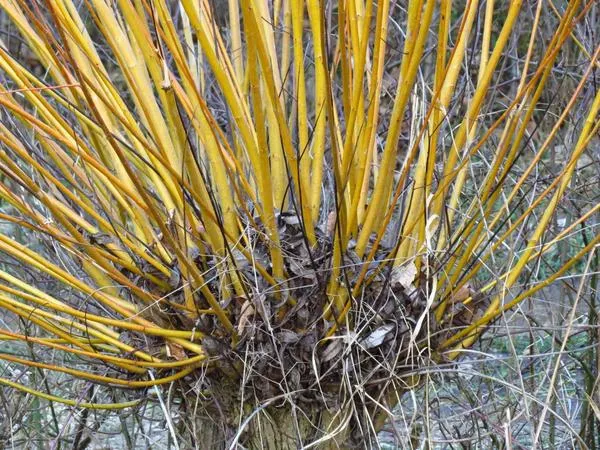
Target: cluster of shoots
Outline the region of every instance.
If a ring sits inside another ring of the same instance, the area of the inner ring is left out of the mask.
[[[527,6],[528,30],[519,29],[525,2],[426,0],[395,1],[253,0],[85,0],[0,0],[3,28],[0,43],[0,265],[0,340],[47,351],[53,361],[0,351],[3,361],[133,390],[164,384],[219,366],[220,356],[233,351],[243,360],[252,326],[292,344],[311,333],[311,358],[333,359],[330,343],[340,341],[374,352],[388,341],[401,316],[408,324],[399,351],[428,352],[432,360],[452,359],[474,343],[484,329],[507,310],[568,272],[598,244],[600,233],[539,282],[523,285],[542,257],[599,211],[594,203],[551,233],[554,217],[599,126],[600,91],[590,88],[600,48],[586,48],[574,34],[595,1],[572,1],[559,6],[540,1]],[[553,92],[548,90],[566,42],[577,45],[581,64],[574,82],[565,84],[568,101],[556,115],[544,114]],[[557,136],[576,110],[580,120],[559,165],[542,187],[533,183]],[[125,408],[133,403],[84,402],[38,390],[22,381],[0,377],[0,383],[59,402],[93,408]],[[509,53],[518,58],[510,89],[499,94]],[[541,16],[553,19],[551,37],[540,40]],[[70,366],[68,354],[102,364]]]

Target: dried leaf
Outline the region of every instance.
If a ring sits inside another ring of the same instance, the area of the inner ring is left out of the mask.
[[[464,302],[467,299],[473,295],[473,291],[470,284],[467,283],[459,289],[453,293],[449,301],[451,305]]]
[[[299,369],[298,366],[294,366],[290,371],[288,375],[287,380],[290,385],[291,389],[298,389],[301,385],[301,381],[302,377]]]
[[[289,212],[285,212],[280,214],[280,219],[285,223],[289,225],[298,225],[300,224],[300,220],[297,214]]]
[[[262,318],[265,322],[269,322],[271,317],[271,303],[265,301],[265,293],[256,293],[253,297],[253,301],[256,306],[257,311]]]
[[[327,345],[323,353],[321,358],[322,362],[327,362],[331,360],[335,357],[342,351],[343,345],[343,341],[340,339],[334,339]]]
[[[326,235],[329,237],[333,236],[337,220],[337,215],[336,211],[333,211],[329,213],[327,220],[326,231]]]
[[[299,341],[300,340],[300,336],[295,332],[291,330],[282,330],[281,332],[277,333],[277,339],[282,343],[287,344],[291,344]]]
[[[255,314],[255,309],[253,305],[250,301],[246,300],[242,306],[241,309],[239,321],[238,320],[237,332],[240,336],[242,334],[246,326],[250,322],[250,318]]]
[[[366,338],[361,341],[361,345],[368,349],[376,347],[382,344],[387,336],[394,328],[394,324],[387,324],[379,327],[374,331]]]
[[[170,269],[170,274],[168,284],[169,282],[169,285],[175,288],[180,286],[181,280],[181,274],[178,268],[174,267]]]
[[[397,287],[402,286],[406,290],[410,290],[412,291],[414,287],[412,285],[414,281],[417,274],[417,268],[413,260],[409,263],[401,266],[396,267],[392,270],[391,279],[391,283],[392,287]]]
[[[242,269],[249,265],[249,262],[245,255],[239,250],[237,249],[233,249],[231,253],[235,263],[236,267],[241,270]]]
[[[170,342],[168,341],[166,344],[166,352],[168,357],[171,357],[179,361],[183,360],[187,358],[185,351],[182,346],[176,343]]]
[[[230,349],[221,342],[210,335],[203,336],[202,346],[208,355],[213,356],[220,356],[226,353]]]
[[[89,240],[91,244],[96,245],[105,246],[111,243],[113,243],[113,237],[106,233],[97,232],[99,233],[94,233],[89,235]]]

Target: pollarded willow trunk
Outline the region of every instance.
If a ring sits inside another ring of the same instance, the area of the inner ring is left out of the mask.
[[[290,314],[297,322],[292,328],[289,323],[273,327],[274,317],[267,311],[274,298],[256,296],[251,307],[249,301],[229,306],[238,325],[239,338],[233,346],[224,344],[213,337],[204,337],[204,348],[212,362],[202,376],[191,374],[196,380],[183,391],[196,393],[186,399],[187,410],[193,412],[186,419],[190,424],[192,448],[230,448],[238,442],[243,448],[284,450],[302,448],[336,449],[369,448],[376,445],[378,433],[404,392],[419,385],[421,381],[410,373],[438,358],[432,356],[439,339],[444,339],[446,330],[440,328],[426,309],[426,298],[418,291],[408,291],[400,282],[389,285],[373,283],[372,291],[365,289],[365,297],[373,300],[378,312],[374,315],[357,315],[353,328],[345,327],[343,335],[329,337],[319,312],[298,311],[307,305],[299,302]],[[452,328],[457,324],[450,320],[445,326]],[[388,295],[376,297],[383,289]],[[411,317],[421,317],[422,321],[416,322]]]
[[[292,342],[291,336],[278,335],[278,340],[273,343],[267,339],[261,342],[260,336],[267,333],[264,328],[259,327],[254,330],[255,339],[249,339],[239,344],[242,349],[237,355],[232,350],[222,354],[220,365],[184,389],[186,411],[182,418],[187,422],[189,447],[204,449],[230,449],[239,444],[241,448],[282,450],[299,448],[336,449],[369,448],[376,446],[378,435],[395,406],[404,393],[419,386],[422,379],[410,373],[419,366],[430,362],[423,356],[416,357],[417,352],[407,348],[408,332],[382,325],[374,327],[367,337],[329,340],[323,345],[315,344],[307,354],[304,341],[313,342],[309,335]],[[242,355],[246,356],[247,361],[236,363]],[[424,335],[418,342],[424,343]]]
[[[289,407],[267,409],[264,416],[259,420],[255,420],[251,426],[246,443],[249,448],[257,450],[261,449],[274,450],[282,449],[287,450],[294,450],[308,446],[318,449],[326,450],[364,448],[363,444],[355,439],[350,432],[350,428],[345,426],[345,422],[327,411],[322,411],[321,407],[313,405],[312,409],[292,411]]]
[[[521,1],[487,3],[483,20],[479,1],[395,1],[262,1],[0,0],[0,13],[9,20],[9,45],[28,43],[29,57],[0,43],[0,220],[32,234],[0,233],[0,257],[11,262],[0,267],[0,308],[28,327],[0,330],[1,339],[15,339],[52,349],[44,363],[0,353],[0,359],[112,386],[140,389],[183,381],[197,389],[194,400],[183,390],[192,447],[216,449],[240,443],[247,448],[368,447],[402,392],[414,385],[402,377],[428,364],[437,351],[456,358],[493,320],[541,287],[561,277],[600,242],[600,236],[591,240],[542,283],[534,283],[507,304],[508,291],[537,272],[537,262],[597,212],[597,202],[583,203],[580,217],[556,232],[549,226],[597,129],[600,94],[591,81],[600,51],[590,49],[568,77],[579,80],[559,111],[541,105],[563,46],[592,9],[593,0],[567,2],[561,16],[538,17],[516,28],[528,10]],[[561,132],[569,122],[583,124],[560,173],[548,173],[543,163],[554,140],[569,141]],[[47,394],[0,377],[0,383],[75,407],[129,408],[146,399],[110,404],[82,404],[72,392]],[[513,61],[516,51],[523,70],[507,98],[489,94],[505,84],[505,60]],[[550,135],[540,138],[529,126],[546,121],[542,111],[555,118]],[[466,61],[479,61],[478,81],[462,71]],[[536,24],[550,21],[553,36],[544,36]],[[73,354],[92,360],[87,368],[73,362]],[[507,45],[529,41],[527,49]],[[154,369],[162,378],[147,378]],[[483,159],[490,170],[478,169]]]
[[[363,442],[353,438],[350,429],[345,421],[327,411],[323,411],[322,406],[314,404],[310,407],[291,407],[287,405],[258,408],[253,411],[246,407],[245,420],[240,420],[240,415],[234,412],[226,421],[221,421],[201,415],[195,418],[195,429],[194,436],[189,436],[191,447],[203,450],[238,448],[265,450],[294,450],[307,447],[325,450],[364,448]]]
[[[368,360],[376,360],[377,356],[364,351],[364,343],[314,349],[322,360],[315,359],[315,366],[299,361],[285,369],[286,376],[278,378],[256,362],[213,370],[182,388],[184,402],[181,417],[185,425],[185,448],[203,449],[207,450],[237,448],[277,450],[312,448],[327,450],[339,449],[368,448],[376,446],[379,432],[404,392],[419,385],[419,379],[408,377],[399,382],[390,379],[390,374],[378,369],[393,356],[393,350],[375,364],[369,364]],[[360,361],[368,370],[361,372],[350,363]],[[246,374],[244,379],[236,377],[235,368]],[[305,376],[298,380],[297,371],[303,371]],[[284,351],[280,360],[286,360]]]

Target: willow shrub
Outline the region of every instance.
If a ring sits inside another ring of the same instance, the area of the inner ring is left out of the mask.
[[[87,403],[74,393],[46,392],[20,379],[0,378],[1,383],[43,398],[82,408],[134,408],[146,399],[145,388],[170,384],[193,412],[191,445],[209,448],[239,443],[256,448],[369,445],[403,392],[420,384],[420,368],[459,357],[501,313],[573,269],[600,240],[600,234],[542,280],[526,284],[540,258],[599,210],[593,203],[557,231],[549,226],[576,173],[578,160],[598,130],[600,95],[589,80],[598,64],[598,48],[587,48],[574,33],[592,9],[594,1],[569,1],[560,8],[545,3],[412,0],[404,7],[396,1],[243,0],[113,0],[0,0],[6,33],[0,46],[0,163],[3,230],[0,305],[7,318],[0,339],[43,349],[35,359],[27,351],[0,353],[6,363],[59,373],[124,390],[122,403],[114,403],[101,391]],[[555,171],[548,173],[543,164],[563,128],[576,130]],[[561,110],[548,113],[563,58],[575,58],[579,64],[560,88]]]

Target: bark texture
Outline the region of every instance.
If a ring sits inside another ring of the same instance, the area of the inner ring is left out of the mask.
[[[259,413],[253,414],[251,410],[247,410],[246,417],[253,416],[249,421],[242,420],[232,417],[223,421],[215,420],[215,417],[200,416],[195,418],[194,436],[184,445],[203,450],[216,450],[233,448],[253,450],[296,450],[319,441],[313,448],[320,450],[326,450],[360,448],[360,443],[351,441],[349,427],[344,427],[337,417],[333,418],[331,414],[323,411],[315,405],[314,411],[301,410],[287,406],[263,408]],[[244,429],[239,432],[241,423]]]

